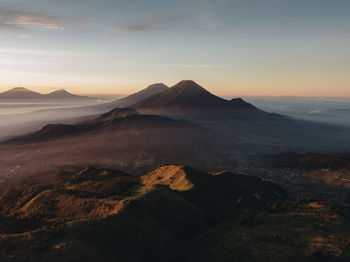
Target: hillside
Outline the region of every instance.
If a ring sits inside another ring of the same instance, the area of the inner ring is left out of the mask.
[[[295,153],[286,153],[270,156],[261,156],[258,161],[260,166],[262,163],[266,166],[274,168],[287,168],[300,171],[307,177],[329,185],[340,187],[347,189],[350,189],[350,155],[338,154],[323,154],[309,153],[305,154]]]
[[[17,261],[74,261],[79,253],[79,260],[94,261],[98,258],[104,261],[163,261],[173,261],[185,255],[186,247],[175,243],[186,242],[220,221],[220,217],[230,216],[247,207],[258,207],[274,201],[281,201],[285,199],[285,191],[278,186],[255,178],[225,173],[218,175],[209,174],[192,168],[180,166],[164,166],[147,174],[139,176],[131,175],[116,170],[92,168],[73,169],[29,177],[24,180],[12,180],[1,186],[7,191],[0,193],[0,202],[2,206],[0,225],[1,252],[0,257],[3,262],[13,259]],[[172,186],[170,180],[176,180],[177,187]],[[132,247],[134,252],[124,252]],[[185,187],[190,182],[193,187]]]
[[[187,121],[174,120],[169,118],[149,115],[140,115],[136,110],[125,108],[119,109],[117,108],[91,120],[88,121],[70,125],[66,124],[50,124],[45,126],[37,132],[12,139],[4,142],[3,144],[14,143],[20,143],[25,142],[29,143],[39,141],[44,141],[55,140],[66,137],[88,134],[94,131],[98,133],[102,133],[106,131],[115,130],[121,132],[139,132],[137,130],[144,128],[160,129],[173,127],[174,129],[189,128],[197,129],[199,127]]]
[[[0,156],[2,160],[0,164],[1,173],[0,178],[17,174],[51,170],[63,165],[89,165],[93,164],[98,166],[115,167],[128,171],[139,171],[148,170],[167,163],[190,164],[197,168],[201,165],[205,168],[219,164],[224,167],[225,163],[236,164],[233,159],[229,160],[223,155],[220,148],[223,141],[216,139],[216,134],[212,131],[187,121],[152,115],[140,115],[133,109],[115,109],[94,119],[76,124],[53,124],[47,125],[37,132],[15,138],[0,144]],[[204,159],[208,161],[205,165],[201,164]]]
[[[185,166],[173,165],[165,165],[147,173],[133,175],[111,169],[89,167],[85,168],[68,168],[57,171],[10,179],[0,185],[0,203],[2,207],[0,214],[1,261],[83,261],[209,261],[258,261],[265,258],[269,261],[348,261],[350,254],[350,236],[347,229],[349,221],[332,203],[315,199],[305,198],[290,199],[286,191],[276,184],[254,177],[226,172],[208,173]]]

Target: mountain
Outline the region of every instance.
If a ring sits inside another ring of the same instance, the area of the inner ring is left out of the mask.
[[[189,80],[184,80],[172,87],[158,94],[152,96],[130,106],[137,109],[149,111],[183,111],[199,110],[204,111],[211,111],[213,110],[226,111],[261,112],[257,108],[241,99],[226,100],[214,95],[193,81]]]
[[[106,111],[111,110],[114,108],[118,108],[129,107],[129,106],[149,97],[162,92],[170,88],[168,87],[162,83],[158,83],[148,86],[148,87],[137,92],[120,99],[110,102],[92,106],[88,108],[100,111]]]
[[[350,147],[350,138],[348,135],[350,128],[293,119],[289,117],[263,111],[239,98],[228,100],[216,96],[203,88],[193,81],[185,80],[163,92],[152,96],[128,107],[134,108],[144,114],[153,114],[187,120],[218,132],[223,140],[226,140],[227,147],[250,154],[255,153],[262,153],[268,150],[272,153],[279,153],[288,151],[309,152],[346,152]]]
[[[42,94],[38,93],[22,87],[17,87],[10,90],[0,93],[0,100],[26,100],[26,99],[30,100],[34,99],[38,99],[42,98]]]
[[[43,94],[36,92],[30,90],[22,87],[17,87],[10,90],[0,93],[0,101],[10,101],[17,102],[34,101],[38,102],[55,101],[78,101],[76,100],[85,101],[95,101],[99,100],[96,98],[85,96],[80,96],[72,94],[63,89],[52,92],[48,94]]]
[[[186,261],[189,244],[200,235],[244,208],[254,208],[271,203],[285,200],[287,198],[285,190],[275,184],[253,177],[229,173],[211,174],[189,167],[174,165],[166,165],[142,175],[133,175],[111,169],[89,167],[83,168],[64,169],[51,173],[38,174],[21,179],[13,179],[2,185],[0,196],[0,229],[2,249],[0,256],[1,261],[165,261]]]
[[[63,89],[62,89],[43,95],[46,97],[44,98],[53,99],[59,99],[74,100],[78,100],[76,99],[83,100],[83,99],[90,100],[96,100],[97,98],[90,97],[86,96],[80,96],[72,94]]]

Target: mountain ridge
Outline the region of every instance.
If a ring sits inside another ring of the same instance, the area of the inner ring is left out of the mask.
[[[91,120],[74,124],[49,124],[37,131],[30,134],[21,136],[2,142],[5,144],[17,142],[25,142],[42,141],[61,138],[74,135],[82,134],[86,134],[90,132],[108,130],[117,127],[124,129],[130,128],[130,129],[142,127],[153,127],[151,126],[161,124],[165,126],[182,127],[187,127],[194,128],[199,126],[188,121],[182,120],[177,120],[161,116],[147,115],[140,115],[135,109],[127,108],[116,108]]]

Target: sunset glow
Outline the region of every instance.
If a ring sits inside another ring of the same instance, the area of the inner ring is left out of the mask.
[[[208,1],[198,0],[169,2],[156,0],[146,1],[138,0],[128,4],[124,1],[92,0],[63,1],[45,0],[14,0],[0,2],[0,92],[20,85],[40,92],[49,92],[58,88],[65,88],[77,93],[109,93],[124,94],[133,92],[155,82],[163,82],[170,86],[182,79],[194,79],[218,95],[273,95],[350,97],[350,3],[346,0],[331,1],[327,0],[264,1],[256,0]]]

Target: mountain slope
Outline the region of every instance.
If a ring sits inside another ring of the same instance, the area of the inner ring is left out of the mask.
[[[221,143],[212,131],[187,121],[152,115],[140,115],[133,109],[115,109],[92,120],[73,125],[65,124],[51,124],[34,133],[18,137],[0,144],[0,168],[2,177],[10,174],[31,173],[41,170],[50,170],[63,165],[94,165],[110,167],[117,167],[122,170],[141,171],[150,169],[166,163],[177,163],[186,165],[190,164],[196,167],[201,165],[205,168],[220,163],[228,162],[221,152]],[[205,164],[201,164],[203,159],[207,160]],[[17,168],[13,170],[14,162]],[[230,160],[231,165],[236,162]]]
[[[176,192],[188,201],[207,212],[218,216],[229,213],[235,212],[235,208],[238,208],[258,205],[262,203],[272,202],[278,199],[282,199],[286,198],[286,194],[283,189],[269,182],[263,182],[258,178],[250,176],[241,175],[237,175],[227,172],[219,172],[214,174],[210,174],[188,167],[173,165],[168,165],[159,168],[145,175],[141,176],[142,183],[146,185],[165,185]]]
[[[187,121],[174,120],[169,118],[157,116],[141,115],[134,109],[123,108],[121,109],[115,109],[100,116],[92,120],[71,125],[65,124],[48,124],[38,131],[31,134],[18,137],[4,142],[5,144],[7,143],[30,142],[51,140],[69,136],[88,134],[93,131],[102,132],[110,130],[114,130],[131,132],[135,129],[148,128],[160,129],[173,127],[174,129],[178,128],[179,129],[184,127],[195,128],[195,129],[199,127]]]

